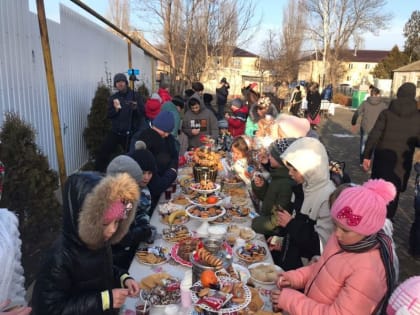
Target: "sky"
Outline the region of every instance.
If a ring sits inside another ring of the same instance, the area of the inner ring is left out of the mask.
[[[398,45],[401,51],[403,48],[405,39],[403,35],[403,28],[405,24],[409,19],[413,11],[420,10],[420,6],[418,0],[388,0],[385,8],[386,12],[391,13],[393,17],[389,25],[388,29],[380,31],[378,35],[370,34],[365,34],[364,39],[364,45],[363,49],[386,50],[391,50],[394,45]],[[283,12],[283,8],[287,5],[288,0],[256,0],[256,15],[262,17],[262,21],[259,29],[254,31],[255,37],[253,43],[241,48],[245,49],[260,55],[262,44],[269,29],[280,30]],[[63,4],[77,12],[95,21],[96,20],[69,0],[45,0],[45,7],[47,18],[54,20],[59,22],[59,3]],[[82,0],[84,3],[105,17],[108,9],[108,0]],[[143,30],[146,38],[153,44],[153,35],[147,25],[143,25],[136,16],[131,16],[131,23],[137,28]],[[36,0],[28,0],[30,9],[36,13]]]

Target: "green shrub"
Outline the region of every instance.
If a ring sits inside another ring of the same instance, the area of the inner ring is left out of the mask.
[[[111,128],[111,123],[107,116],[107,109],[108,99],[110,96],[110,89],[104,85],[99,85],[92,102],[92,106],[87,118],[87,126],[83,132],[83,136],[87,146],[89,152],[89,156],[90,160],[94,160],[96,156],[97,152],[101,145],[106,135]]]
[[[138,88],[137,92],[141,95],[144,101],[148,99],[150,94],[149,95],[149,91],[148,89],[144,83],[142,83]]]
[[[47,157],[40,150],[35,142],[35,131],[31,125],[21,120],[17,114],[8,112],[5,116],[5,120],[0,135],[0,160],[5,164],[5,174],[2,198],[0,206],[13,211],[18,215],[22,234],[36,235],[50,228],[56,228],[60,221],[60,206],[55,196],[55,192],[58,188],[58,176],[56,172],[50,169]]]

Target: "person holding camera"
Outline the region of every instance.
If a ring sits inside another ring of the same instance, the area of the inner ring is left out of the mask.
[[[131,89],[129,88],[126,76],[122,73],[117,73],[114,77],[114,86],[118,91],[109,98],[108,103],[108,107],[107,118],[111,120],[111,130],[106,136],[97,154],[95,164],[95,168],[97,171],[104,172],[110,160],[112,153],[116,150],[118,145],[122,147],[124,151],[128,151],[131,137],[134,133],[147,127],[145,116],[145,110],[143,101],[140,95]]]
[[[217,88],[216,89],[216,94],[218,110],[217,117],[220,120],[224,118],[224,109],[227,102],[229,91],[230,86],[225,77],[223,77],[220,82]]]

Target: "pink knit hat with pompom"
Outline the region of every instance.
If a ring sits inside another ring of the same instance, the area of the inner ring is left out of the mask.
[[[398,286],[391,296],[389,302],[387,309],[387,315],[420,315],[420,276],[415,276],[406,280]]]
[[[338,222],[350,230],[365,236],[371,235],[377,233],[383,226],[385,222],[387,211],[387,204],[394,199],[396,192],[395,185],[382,179],[373,179],[368,181],[361,186],[356,186],[345,189],[339,196],[333,204],[331,210],[332,217]]]

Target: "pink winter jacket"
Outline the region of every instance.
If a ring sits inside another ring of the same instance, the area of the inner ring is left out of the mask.
[[[342,252],[337,241],[335,234],[332,234],[319,261],[311,265],[284,273],[290,281],[293,289],[286,288],[282,290],[277,306],[292,315],[328,315],[336,314],[345,315],[349,314],[358,315],[370,315],[386,293],[386,273],[380,256],[379,249],[375,249],[362,253],[356,253]],[[295,290],[305,288],[305,294]]]

